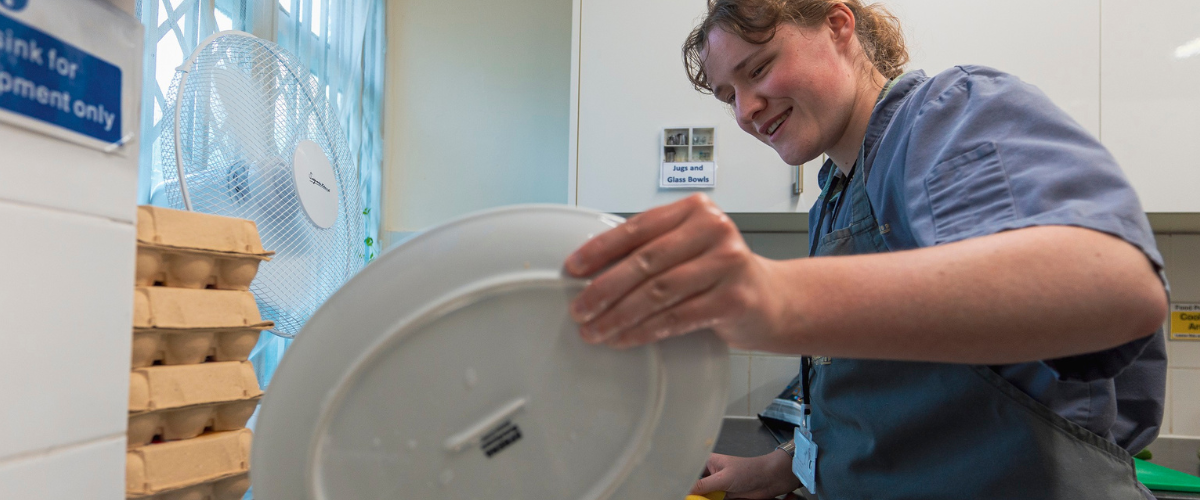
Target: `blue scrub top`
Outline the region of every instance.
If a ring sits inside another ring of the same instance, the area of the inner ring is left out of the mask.
[[[887,247],[893,251],[928,247],[1030,226],[1063,225],[1094,229],[1123,239],[1142,250],[1166,284],[1162,260],[1140,201],[1109,151],[1036,88],[994,68],[961,65],[930,78],[920,71],[902,75],[876,106],[866,136],[865,186]],[[1163,413],[1166,373],[1165,341],[1162,330],[1110,350],[1066,358],[992,367],[998,374],[1058,414],[1136,454],[1157,436]],[[848,227],[849,211],[840,211],[830,227]],[[823,187],[834,166],[828,161],[818,176]]]

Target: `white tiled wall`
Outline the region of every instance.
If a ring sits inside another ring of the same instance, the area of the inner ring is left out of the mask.
[[[6,457],[124,434],[127,419],[135,239],[134,225],[93,216],[44,209],[0,199],[0,231],[7,243],[0,245],[0,261],[6,264],[0,288],[0,352],[9,354],[0,367],[0,400],[8,410],[0,413],[0,462]]]
[[[731,353],[731,361],[730,365],[731,379],[729,399],[726,414],[733,416],[748,416],[752,415],[749,402],[750,382],[750,356],[737,353]]]
[[[800,358],[737,350],[731,352],[732,382],[727,415],[752,416],[764,409],[771,399],[785,388],[787,384],[798,372]],[[1168,341],[1169,369],[1166,408],[1161,435],[1200,437],[1200,342]],[[1160,234],[1156,236],[1159,249],[1163,253],[1172,290],[1172,302],[1200,303],[1200,235],[1180,234]],[[806,253],[807,233],[745,233],[747,243],[756,253],[770,258],[781,259],[800,257]]]
[[[45,208],[0,198],[0,231],[5,241],[0,246],[0,262],[6,263],[0,279],[0,351],[6,354],[0,369],[0,399],[5,410],[0,411],[0,499],[124,499],[124,449],[128,399],[135,239],[134,224],[101,216]],[[124,202],[135,204],[132,196]]]
[[[82,499],[116,500],[125,498],[125,450],[131,344],[138,140],[131,141],[124,152],[107,153],[0,123],[0,267],[0,389],[0,500]],[[80,22],[81,29],[69,30],[75,44],[119,34],[127,43],[90,44],[86,49],[122,67],[124,125],[127,131],[139,130],[141,31],[136,19],[99,2],[73,2],[64,22]],[[41,16],[33,3],[22,13]]]
[[[0,462],[0,498],[16,500],[38,500],[123,499],[125,490],[125,435],[120,435],[79,444],[14,460]]]
[[[135,239],[134,224],[95,215],[46,208],[0,198],[0,231],[5,241],[0,246],[0,262],[6,263],[0,279],[0,351],[6,355],[0,366],[0,396],[4,409],[0,411],[0,499],[124,499],[124,448],[128,401]],[[124,201],[131,205],[136,201],[131,197]]]
[[[1172,435],[1200,437],[1200,341],[1168,341],[1168,418],[1164,420],[1163,433]],[[1200,303],[1200,235],[1184,234],[1158,235],[1158,246],[1163,253],[1172,293],[1171,300],[1178,303]]]
[[[754,416],[765,408],[787,385],[799,372],[800,358],[769,353],[733,350],[731,354],[731,389],[727,416]],[[773,259],[789,259],[805,255],[807,251],[807,233],[743,233],[747,243],[755,253]]]
[[[792,356],[779,356],[756,352],[747,354],[750,359],[750,384],[748,398],[750,406],[750,415],[754,415],[763,410],[787,385],[799,372],[800,364],[800,358]]]

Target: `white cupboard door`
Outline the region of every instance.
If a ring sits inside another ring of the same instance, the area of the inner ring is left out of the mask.
[[[685,74],[680,49],[689,32],[705,13],[706,0],[580,0],[578,105],[577,198],[579,206],[614,212],[638,212],[700,192],[708,193],[726,212],[806,212],[816,198],[815,182],[809,182],[802,197],[792,195],[793,170],[770,148],[738,128],[730,110],[710,95],[703,95],[694,90]],[[662,189],[658,188],[661,130],[671,127],[715,127],[716,188],[705,190]],[[814,180],[819,163],[814,161],[805,167],[805,177]]]
[[[1196,145],[1200,135],[1200,2],[1189,0],[1155,0],[1136,2],[1104,0],[1102,16],[1102,106],[1102,139],[1113,153],[1138,192],[1146,212],[1200,212],[1200,196],[1196,195],[1195,187],[1200,185],[1200,164],[1197,160]]]
[[[1100,130],[1100,0],[884,0],[884,4],[899,18],[904,30],[911,58],[909,69],[921,69],[931,76],[957,65],[984,65],[1013,74],[1039,88],[1086,129],[1098,137]]]

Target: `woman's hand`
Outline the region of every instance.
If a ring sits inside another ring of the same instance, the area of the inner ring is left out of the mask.
[[[800,486],[800,481],[791,473],[791,457],[782,451],[776,450],[769,454],[757,457],[745,458],[716,454],[711,455],[707,464],[706,476],[699,480],[693,487],[691,493],[701,495],[715,491],[726,491],[728,499],[773,499],[781,495],[791,492]]]
[[[571,304],[571,316],[581,324],[580,335],[589,343],[606,343],[615,347],[632,347],[710,327],[731,346],[751,349],[762,346],[761,336],[778,329],[779,307],[772,303],[769,268],[772,262],[752,253],[731,220],[705,195],[695,195],[683,200],[639,214],[616,228],[593,238],[568,258],[565,264],[566,271],[575,276],[588,276],[603,270]]]

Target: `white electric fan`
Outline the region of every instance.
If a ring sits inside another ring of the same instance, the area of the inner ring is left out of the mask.
[[[168,107],[159,141],[167,201],[174,208],[253,220],[257,225],[265,248],[276,253],[271,261],[263,263],[251,287],[264,319],[275,322],[274,334],[291,339],[323,302],[364,265],[365,231],[358,170],[350,158],[346,139],[315,76],[289,53],[273,43],[242,32],[228,31],[215,34],[204,41],[178,69],[167,96]]]

